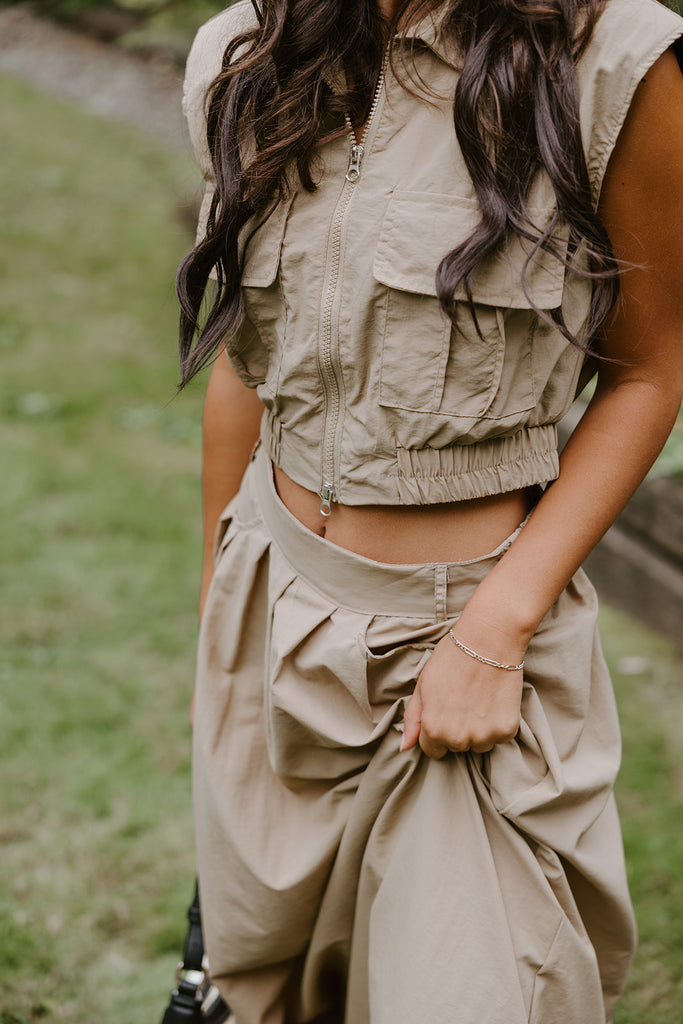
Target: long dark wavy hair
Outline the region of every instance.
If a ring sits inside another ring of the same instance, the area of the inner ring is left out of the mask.
[[[456,316],[455,290],[463,284],[472,306],[471,285],[474,268],[516,234],[530,241],[532,251],[547,249],[573,271],[594,281],[587,329],[580,339],[567,329],[559,309],[545,312],[531,305],[542,318],[551,320],[570,342],[588,350],[618,295],[618,269],[606,231],[595,210],[580,132],[576,63],[587,44],[606,0],[402,0],[391,24],[382,17],[376,0],[258,0],[259,25],[231,40],[207,99],[207,139],[216,176],[216,189],[208,217],[206,236],[182,262],[176,279],[180,306],[180,356],[182,385],[213,358],[224,339],[239,328],[244,316],[237,237],[251,217],[260,222],[295,187],[315,191],[319,146],[344,132],[344,111],[348,112],[355,127],[363,124],[370,110],[389,36],[429,11],[445,4],[443,31],[450,32],[463,60],[452,107],[455,130],[480,205],[481,221],[470,237],[443,258],[435,277],[440,304],[453,320]],[[554,190],[558,210],[544,231],[534,225],[525,207],[532,183],[539,170],[545,169]],[[217,295],[206,316],[200,313],[210,273],[215,266],[218,279]],[[325,81],[341,65],[346,72],[347,92],[335,95]],[[410,70],[410,44],[403,46],[406,88],[417,89],[420,84]],[[552,241],[560,222],[570,231],[567,254]]]

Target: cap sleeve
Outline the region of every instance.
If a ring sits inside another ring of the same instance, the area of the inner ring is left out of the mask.
[[[250,0],[241,0],[211,19],[199,29],[191,48],[187,61],[183,89],[183,110],[187,121],[191,142],[206,185],[199,216],[197,230],[197,243],[204,237],[208,213],[215,188],[215,175],[206,136],[206,107],[207,93],[212,83],[221,70],[224,52],[231,39],[257,26],[257,20]]]
[[[580,101],[581,129],[594,202],[598,202],[607,165],[627,116],[637,86],[649,69],[664,52],[683,36],[683,19],[656,0],[608,0],[590,41],[577,66]]]

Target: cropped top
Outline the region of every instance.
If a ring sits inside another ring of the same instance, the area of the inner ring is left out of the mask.
[[[417,72],[441,98],[413,96],[387,66],[360,152],[349,134],[321,147],[318,191],[295,190],[250,237],[244,252],[242,286],[247,316],[241,329],[226,341],[226,352],[243,383],[256,388],[265,408],[260,434],[271,457],[295,482],[331,501],[347,504],[427,504],[475,498],[547,482],[559,475],[556,424],[574,400],[584,355],[533,311],[528,295],[542,311],[561,307],[568,328],[580,336],[589,312],[591,284],[566,272],[558,259],[542,251],[527,266],[525,295],[521,272],[528,253],[520,238],[478,268],[471,285],[480,335],[465,301],[453,327],[436,298],[435,274],[442,257],[470,235],[480,220],[478,202],[452,127],[452,100],[458,73],[458,54],[442,32],[438,11],[409,30]],[[683,20],[655,0],[609,0],[577,68],[582,138],[596,204],[605,170],[637,85],[648,68],[683,32]],[[206,142],[205,97],[230,38],[256,24],[250,0],[241,0],[200,28],[187,63],[184,100],[191,136],[207,185],[199,229],[201,235],[213,186],[213,172]],[[534,184],[528,203],[537,227],[547,227],[555,210],[553,189],[544,174]]]

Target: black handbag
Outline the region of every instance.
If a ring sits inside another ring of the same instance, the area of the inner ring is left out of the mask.
[[[215,986],[211,982],[204,950],[198,887],[196,884],[194,898],[188,910],[187,915],[189,924],[183,952],[183,957],[176,970],[176,985],[171,994],[170,1001],[160,1024],[225,1024],[232,1013]]]

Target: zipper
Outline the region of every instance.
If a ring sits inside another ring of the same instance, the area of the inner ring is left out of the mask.
[[[332,503],[336,500],[335,483],[335,441],[341,406],[340,387],[333,356],[332,333],[333,310],[340,270],[342,225],[355,187],[361,176],[361,166],[370,129],[376,113],[384,85],[389,51],[387,50],[382,66],[370,111],[360,140],[356,140],[349,113],[344,114],[351,144],[345,179],[332,223],[331,236],[331,263],[325,303],[323,308],[320,353],[319,363],[327,400],[323,442],[322,465],[322,477],[320,514],[328,518],[332,511]]]
[[[324,483],[320,492],[321,501],[320,510],[320,514],[327,517],[331,516],[331,503],[335,498],[334,486],[328,482]]]
[[[364,151],[364,146],[359,143],[354,143],[351,148],[348,167],[345,177],[346,181],[355,184],[360,177],[360,166]]]

